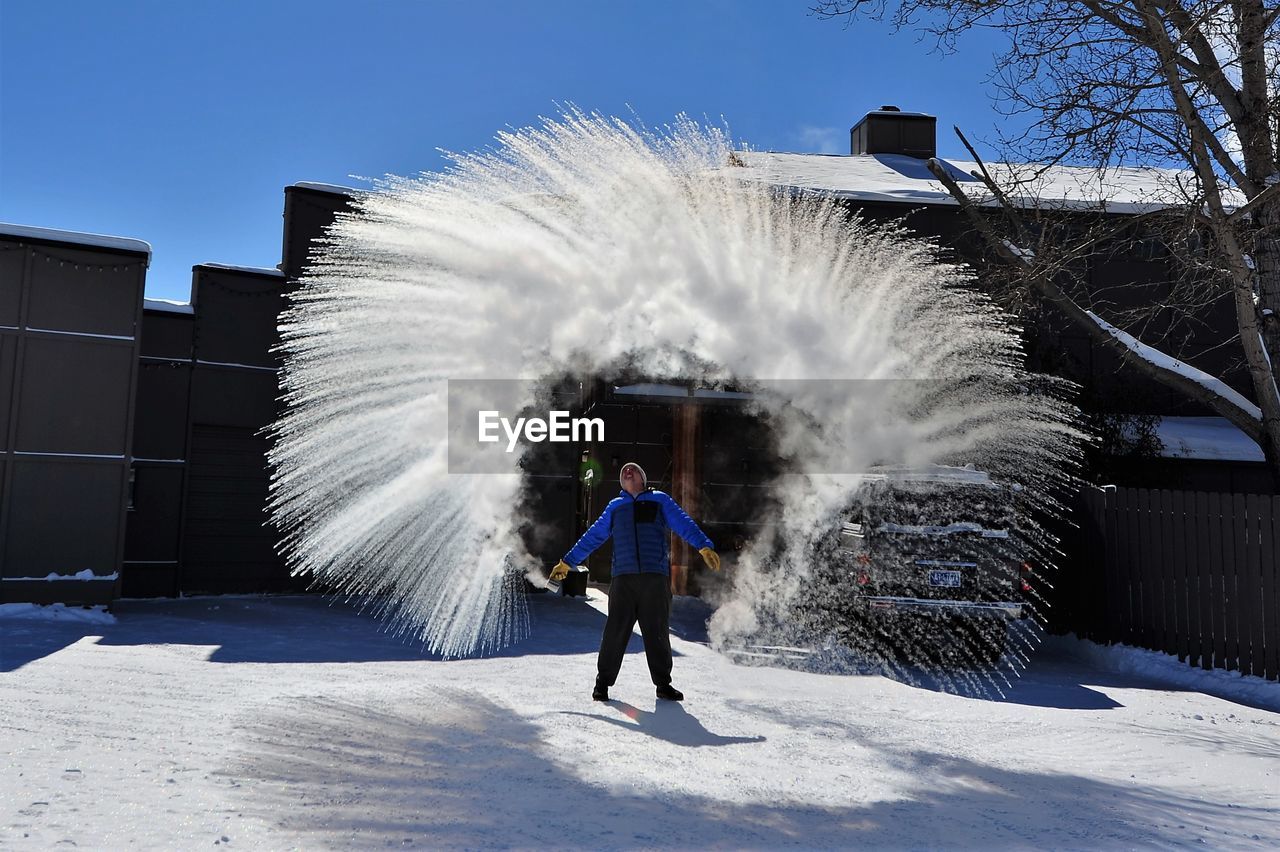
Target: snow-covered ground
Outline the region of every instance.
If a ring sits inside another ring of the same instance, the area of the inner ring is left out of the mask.
[[[217,598],[118,603],[114,619],[0,618],[0,847],[287,848],[483,847],[631,848],[635,847],[1106,848],[1197,845],[1230,849],[1280,847],[1280,714],[1280,686],[1257,682],[1241,692],[1231,674],[1201,678],[1192,689],[1152,655],[1113,653],[1070,640],[1052,640],[1004,698],[967,697],[875,676],[841,676],[733,664],[704,645],[702,604],[679,598],[673,624],[676,684],[688,695],[684,704],[656,703],[636,638],[608,705],[589,700],[604,599],[594,588],[589,599],[532,598],[533,636],[501,656],[461,661],[431,659],[348,607],[311,597]]]

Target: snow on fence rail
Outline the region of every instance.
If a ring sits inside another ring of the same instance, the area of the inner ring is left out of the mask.
[[[1112,487],[1082,489],[1078,520],[1081,530],[1081,550],[1067,600],[1078,635],[1098,642],[1127,644],[1162,651],[1203,669],[1220,668],[1277,680],[1280,676],[1280,495],[1215,493]]]

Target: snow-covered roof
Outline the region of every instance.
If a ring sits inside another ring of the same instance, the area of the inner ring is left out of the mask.
[[[196,264],[197,267],[265,275],[276,277],[283,277],[284,273],[277,268],[271,267],[260,267],[244,266],[210,262]]]
[[[1265,458],[1260,447],[1244,433],[1223,417],[1164,417],[1159,419],[1155,432],[1163,445],[1162,456],[1170,458],[1228,461],[1264,462]]]
[[[139,253],[150,257],[152,249],[150,244],[145,241],[122,237],[62,230],[8,223],[0,223],[0,235],[22,238],[61,242],[82,246],[100,247]]]
[[[144,308],[149,310],[162,311],[181,314],[193,314],[193,307],[189,302],[185,302],[174,300],[151,298],[144,298]]]
[[[947,189],[929,172],[925,160],[898,154],[838,155],[747,151],[735,153],[735,160],[746,165],[739,169],[743,178],[794,190],[823,192],[842,199],[924,205],[957,205]],[[1100,170],[1095,168],[988,163],[987,168],[1002,188],[1015,179],[1027,182],[1013,197],[1027,207],[1034,205],[1063,209],[1102,209],[1118,213],[1139,213],[1180,202],[1178,179],[1187,180],[1184,173],[1170,169],[1115,167]],[[980,168],[975,161],[941,160],[952,175],[979,203],[996,204],[980,181],[970,173]],[[1043,174],[1035,176],[1035,169],[1044,168]]]
[[[301,181],[292,184],[293,187],[336,194],[353,195],[357,195],[369,191],[357,188],[320,182]]]

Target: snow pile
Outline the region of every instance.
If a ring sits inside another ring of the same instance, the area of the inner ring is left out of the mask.
[[[455,157],[452,172],[389,180],[353,198],[354,213],[341,215],[282,323],[286,412],[276,427],[272,507],[294,568],[343,593],[377,595],[385,612],[435,650],[454,656],[499,647],[524,633],[521,573],[542,578],[519,539],[522,446],[497,473],[464,476],[451,467],[452,451],[470,436],[450,429],[450,395],[462,380],[529,380],[514,390],[504,417],[529,409],[547,416],[537,383],[565,376],[622,378],[754,391],[752,405],[774,426],[779,452],[797,466],[778,486],[777,534],[742,555],[714,629],[717,638],[788,622],[787,608],[804,593],[812,547],[860,485],[862,471],[885,461],[913,466],[969,463],[1003,480],[1020,479],[1041,499],[1060,481],[1077,439],[1070,409],[1036,387],[1023,370],[1017,337],[988,300],[969,288],[970,273],[938,260],[931,245],[855,221],[832,198],[796,198],[745,178],[723,133],[684,120],[657,132],[602,117],[571,113],[537,128],[501,134],[493,151]]]
[[[53,571],[43,577],[19,577],[3,578],[7,581],[41,582],[94,581],[116,581],[119,577],[118,571],[108,575],[97,575],[90,569],[84,569],[73,574],[61,574]]]
[[[98,624],[116,624],[116,617],[107,611],[105,606],[83,607],[69,607],[60,603],[41,605],[30,603],[9,603],[0,605],[0,619],[38,620]]]
[[[1046,647],[1064,651],[1100,670],[1128,675],[1137,675],[1151,680],[1280,713],[1280,684],[1260,677],[1218,669],[1206,670],[1190,666],[1169,654],[1119,644],[1106,646],[1071,636],[1046,639]]]
[[[189,301],[183,301],[149,297],[144,299],[144,308],[148,310],[159,311],[170,313],[190,315],[194,313],[194,309]]]
[[[1180,417],[1170,416],[1159,418],[1156,424],[1156,435],[1162,443],[1162,455],[1166,457],[1211,460],[1262,462],[1266,459],[1258,444],[1227,419],[1220,417]]]

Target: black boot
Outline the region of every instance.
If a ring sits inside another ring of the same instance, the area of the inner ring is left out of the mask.
[[[656,691],[657,698],[672,701],[682,701],[684,696],[682,692],[668,684],[657,686]]]
[[[593,700],[598,701],[609,701],[608,687],[602,685],[597,683],[593,689],[592,696]]]

